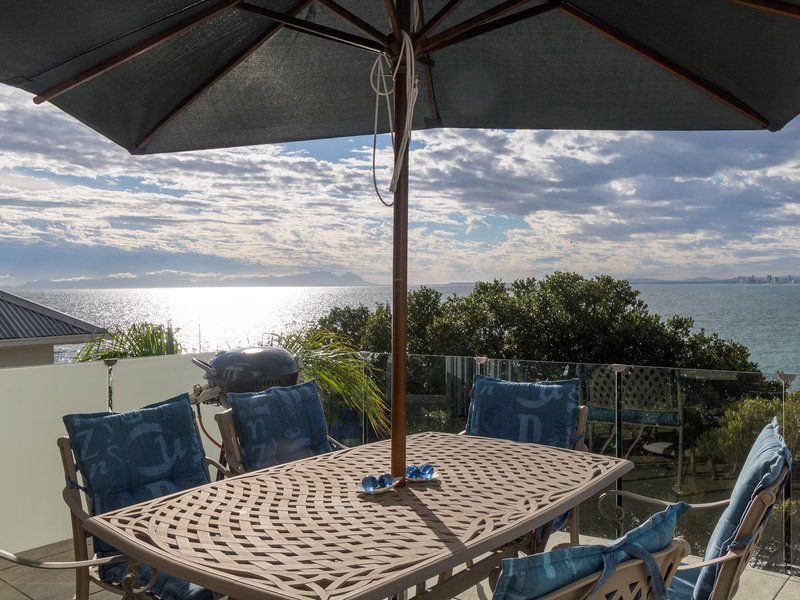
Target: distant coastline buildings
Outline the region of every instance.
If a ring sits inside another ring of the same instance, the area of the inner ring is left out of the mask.
[[[800,276],[787,275],[783,276],[767,275],[762,277],[753,275],[749,276],[738,276],[737,283],[744,284],[774,284],[778,285],[793,284],[800,284]]]

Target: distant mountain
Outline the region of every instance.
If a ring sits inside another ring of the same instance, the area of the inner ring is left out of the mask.
[[[326,286],[366,286],[373,285],[355,274],[348,272],[339,275],[326,271],[319,271],[277,276],[249,275],[226,275],[218,273],[194,273],[179,271],[165,270],[143,274],[121,273],[98,277],[78,277],[50,280],[34,280],[21,285],[17,289],[45,290],[50,289],[66,289],[176,287],[216,287],[220,286],[233,287]]]

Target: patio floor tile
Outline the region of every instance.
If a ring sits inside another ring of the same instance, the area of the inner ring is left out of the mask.
[[[776,598],[776,600],[797,600],[800,596],[800,578],[796,577],[791,577],[785,584]]]
[[[29,600],[26,596],[11,586],[4,582],[0,581],[0,600]]]

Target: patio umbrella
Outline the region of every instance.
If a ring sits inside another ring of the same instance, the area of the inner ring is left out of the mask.
[[[133,153],[156,153],[371,134],[375,125],[375,80],[369,77],[377,56],[385,56],[393,75],[395,176],[394,197],[392,415],[392,472],[400,476],[405,468],[407,227],[408,223],[408,130],[441,127],[647,130],[780,129],[800,111],[800,3],[796,0],[599,0],[539,1],[511,0],[315,0],[164,0],[141,2],[125,0],[3,1],[0,25],[0,80],[35,94],[34,102],[51,102]],[[377,122],[379,133],[390,129],[383,118]]]

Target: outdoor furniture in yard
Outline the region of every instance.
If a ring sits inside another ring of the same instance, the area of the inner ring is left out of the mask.
[[[790,471],[792,458],[784,439],[780,434],[777,420],[773,419],[763,430],[756,440],[743,466],[729,499],[712,503],[689,505],[692,509],[711,509],[726,507],[710,537],[703,562],[679,566],[675,577],[668,591],[669,600],[727,600],[733,597],[737,590],[740,577],[763,534],[765,526]],[[658,506],[671,506],[669,502],[618,490],[603,494],[599,500],[615,495]],[[612,520],[620,526],[625,511],[618,507]]]
[[[617,458],[498,439],[431,432],[408,437],[409,463],[433,462],[441,476],[427,483],[411,483],[381,495],[358,495],[356,485],[364,475],[383,472],[390,459],[390,442],[384,441],[325,454],[204,485],[190,490],[87,519],[85,528],[142,564],[241,600],[308,598],[383,598],[415,588],[418,594],[425,590],[425,581],[474,560],[466,569],[442,580],[425,594],[425,598],[450,598],[487,577],[513,549],[511,543],[598,493],[631,469],[633,463]]]
[[[481,375],[475,375],[471,392],[471,398],[465,434],[492,437],[522,442],[544,444],[556,447],[587,451],[585,437],[588,408],[579,404],[581,382],[577,379],[557,381],[523,382],[511,382]],[[560,530],[569,522],[570,544],[579,545],[579,505],[573,509],[532,533],[527,539],[525,549],[535,553],[543,550],[552,532]]]
[[[325,453],[346,447],[328,435],[324,412],[315,381],[286,387],[273,387],[258,393],[227,394],[231,408],[215,415],[221,434],[226,461],[232,472],[239,474]]]
[[[622,419],[623,426],[635,427],[636,434],[623,456],[629,458],[647,431],[670,431],[676,434],[675,453],[678,465],[678,488],[682,482],[684,451],[684,427],[683,400],[679,383],[674,370],[640,366],[626,366],[620,378]],[[603,454],[615,439],[617,423],[615,410],[616,384],[615,370],[600,366],[591,366],[588,374],[584,375],[584,392],[589,411],[589,447],[593,450],[596,425],[607,425],[609,429],[608,438],[599,452]]]
[[[593,597],[600,599],[611,598],[615,600],[640,600],[652,598],[652,575],[643,560],[631,559],[618,566],[613,575],[598,586]],[[598,570],[593,573],[576,581],[566,584],[558,589],[544,595],[538,596],[538,600],[585,600],[590,592],[594,589],[602,575],[602,570]],[[690,551],[689,543],[675,538],[665,549],[652,554],[652,558],[657,566],[662,578],[668,584],[674,575],[675,567]],[[521,596],[503,595],[494,595],[494,600],[510,600]]]
[[[688,543],[674,538],[677,520],[690,506],[684,503],[676,503],[657,513],[619,539],[606,545],[572,546],[521,558],[505,559],[494,592],[494,600],[544,599],[555,600],[598,598],[621,600],[639,600],[650,598],[666,600],[666,590],[681,559],[690,553]]]
[[[101,413],[65,416],[64,421],[70,436],[57,440],[67,481],[63,496],[70,509],[76,562],[89,559],[87,535],[83,525],[90,516],[149,500],[209,482],[208,466],[223,467],[205,456],[188,398],[185,394],[170,400],[125,413]],[[88,600],[90,581],[103,588],[124,595],[136,588],[166,600],[210,600],[213,596],[210,592],[194,584],[180,580],[165,573],[157,576],[146,566],[133,574],[131,561],[119,559],[119,550],[95,536],[93,545],[94,559],[113,557],[110,565],[97,564],[76,569],[76,600]]]

